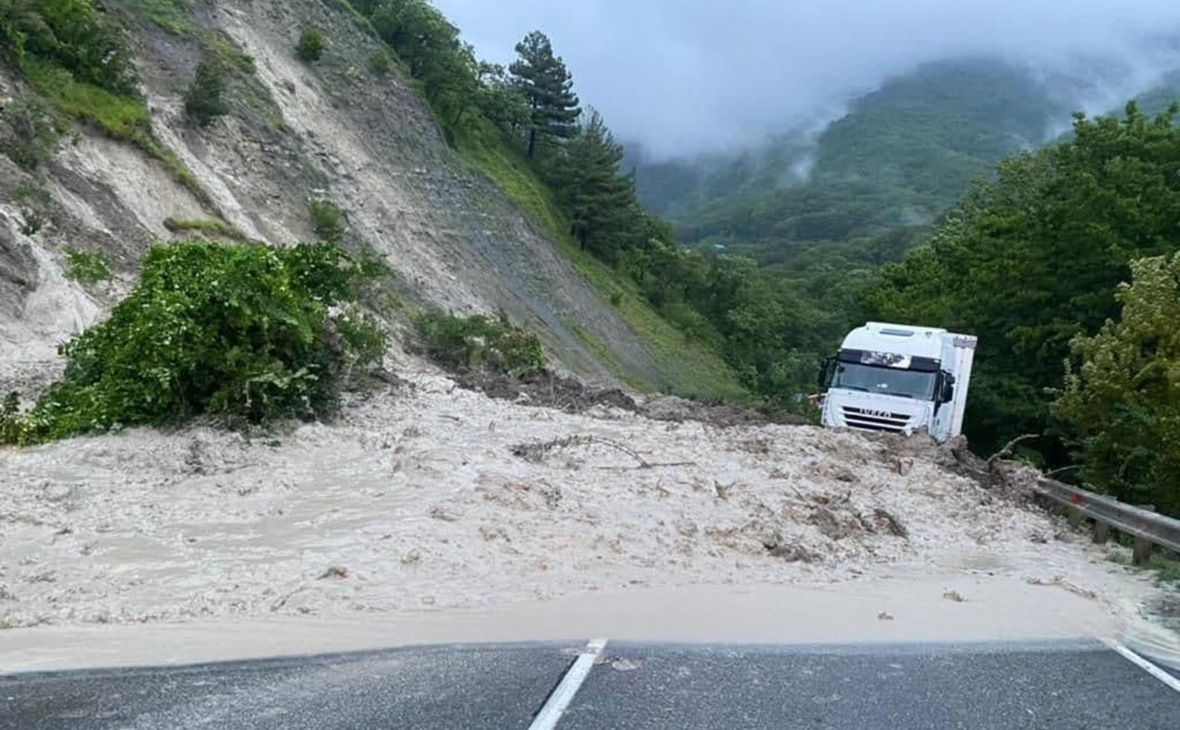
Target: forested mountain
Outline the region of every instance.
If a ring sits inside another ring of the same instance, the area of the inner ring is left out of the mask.
[[[899,258],[915,237],[960,199],[975,178],[991,176],[999,159],[1048,144],[1068,129],[1071,113],[1088,101],[1077,80],[1050,79],[1029,69],[994,59],[972,59],[930,63],[883,83],[880,88],[853,100],[844,115],[823,127],[819,134],[796,131],[741,152],[667,161],[645,161],[641,150],[632,151],[626,163],[635,169],[637,192],[644,205],[673,222],[679,240],[687,246],[747,256],[764,265],[783,263],[794,271],[814,265],[876,265]],[[1146,114],[1160,113],[1178,96],[1180,76],[1172,76],[1163,85],[1143,91],[1140,102]],[[1117,112],[1125,99],[1107,111]]]
[[[644,202],[670,218],[681,243],[711,261],[712,270],[740,271],[747,306],[714,318],[730,361],[760,373],[750,383],[764,396],[790,408],[783,390],[806,389],[813,363],[834,350],[846,329],[867,319],[912,322],[977,334],[981,342],[966,429],[976,449],[989,453],[1019,434],[1036,434],[1023,456],[1053,467],[1074,466],[1073,475],[1127,498],[1180,512],[1176,475],[1180,472],[1176,323],[1168,317],[1178,309],[1174,256],[1180,248],[1178,193],[1180,129],[1173,125],[1168,107],[1180,94],[1176,74],[1139,94],[1141,104],[1064,126],[1079,88],[1066,79],[1052,87],[1045,78],[999,62],[980,60],[928,65],[852,102],[848,114],[830,124],[809,147],[804,137],[790,135],[736,156],[652,164],[633,154],[639,193]]]
[[[1007,155],[1041,145],[1049,136],[1052,124],[1068,120],[1070,108],[1054,100],[1028,71],[992,59],[934,63],[886,82],[881,88],[852,101],[846,115],[832,122],[810,142],[804,134],[787,135],[732,159],[637,164],[637,188],[642,202],[674,221],[680,240],[688,246],[724,246],[728,252],[751,256],[761,263],[805,264],[819,245],[825,249],[823,259],[839,261],[841,253],[850,260],[878,263],[901,254],[893,244],[867,241],[889,230],[929,224],[966,192],[972,178],[989,174],[996,161]],[[860,245],[843,245],[859,239]]]

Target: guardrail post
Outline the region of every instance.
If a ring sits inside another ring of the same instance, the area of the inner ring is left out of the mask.
[[[1109,537],[1109,524],[1101,520],[1096,520],[1095,522],[1093,536],[1093,542],[1097,544],[1105,544]]]
[[[1071,505],[1068,509],[1069,521],[1070,526],[1075,529],[1079,528],[1082,520],[1083,514],[1079,507]]]
[[[1149,560],[1152,550],[1152,542],[1148,539],[1143,537],[1135,536],[1134,541],[1132,561],[1134,565],[1141,565]]]

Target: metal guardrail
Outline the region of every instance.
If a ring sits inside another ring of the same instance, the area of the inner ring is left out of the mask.
[[[1151,553],[1152,546],[1157,545],[1180,555],[1180,520],[1169,518],[1148,510],[1123,503],[1115,499],[1097,494],[1052,480],[1043,479],[1038,482],[1038,490],[1042,496],[1069,508],[1071,525],[1080,526],[1083,516],[1094,520],[1094,542],[1103,543],[1107,540],[1110,528],[1134,537],[1133,560],[1137,565],[1147,560]]]

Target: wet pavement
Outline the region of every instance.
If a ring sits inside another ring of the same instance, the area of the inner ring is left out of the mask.
[[[1180,692],[1100,644],[1089,642],[820,646],[695,646],[608,643],[555,726],[563,730],[614,728],[687,730],[789,728],[857,729],[904,728],[908,730],[1133,727],[1137,730],[1174,730],[1180,726]],[[529,728],[585,645],[569,644],[431,647],[181,667],[23,674],[0,676],[0,729],[68,730],[215,728],[222,730],[397,728],[432,730]]]

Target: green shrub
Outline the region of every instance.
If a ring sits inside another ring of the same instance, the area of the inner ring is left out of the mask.
[[[0,48],[10,61],[22,69],[30,61],[45,62],[64,69],[80,82],[92,85],[118,95],[137,95],[138,81],[130,51],[121,31],[102,17],[91,0],[1,0],[0,5]]]
[[[287,417],[314,418],[336,409],[341,384],[350,367],[372,360],[384,350],[384,337],[371,321],[350,312],[365,269],[335,245],[307,244],[289,248],[188,241],[155,246],[146,257],[138,285],[112,312],[109,319],[79,335],[60,349],[68,364],[63,378],[49,389],[29,412],[16,418],[19,443],[37,443],[84,433],[132,426],[173,424],[200,414],[216,415],[231,425],[258,424]],[[11,426],[5,440],[13,441]]]
[[[201,126],[207,126],[215,119],[228,113],[230,108],[223,98],[226,85],[226,72],[221,62],[213,59],[204,59],[198,66],[194,80],[185,95],[185,109],[189,116]]]
[[[309,208],[312,219],[313,229],[319,240],[327,243],[338,244],[342,241],[347,229],[345,218],[342,210],[331,201],[312,199],[309,203]]]
[[[485,369],[517,376],[545,370],[547,366],[542,344],[536,335],[522,328],[512,326],[505,318],[495,319],[484,316],[458,317],[436,312],[423,315],[416,320],[425,354],[449,370],[460,372]]]
[[[99,251],[85,251],[73,248],[67,248],[65,252],[67,259],[66,277],[81,284],[88,285],[110,280],[112,275],[109,265],[104,254]]]
[[[304,30],[296,47],[296,51],[299,58],[306,62],[315,62],[320,60],[326,47],[326,43],[321,33],[315,28],[309,28]]]
[[[23,94],[4,108],[3,113],[12,132],[0,143],[5,154],[15,163],[26,170],[33,170],[53,156],[60,134],[58,123],[48,105],[34,94]]]
[[[370,71],[374,76],[383,77],[389,75],[393,69],[393,64],[389,54],[385,49],[379,49],[370,56],[368,67]]]
[[[15,443],[21,440],[22,425],[19,394],[11,391],[0,404],[0,443],[8,444]]]

